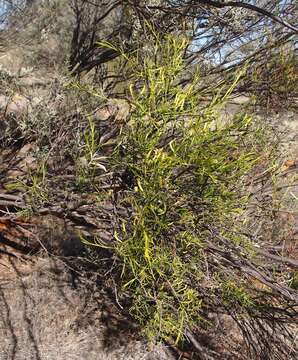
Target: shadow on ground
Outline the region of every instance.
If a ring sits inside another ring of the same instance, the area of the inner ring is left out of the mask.
[[[148,350],[144,341],[139,338],[136,326],[118,310],[113,297],[113,290],[109,291],[104,290],[100,283],[94,284],[94,278],[88,280],[88,276],[83,275],[74,267],[70,257],[49,256],[41,253],[25,260],[19,253],[15,252],[15,256],[0,254],[0,360],[23,360],[27,359],[38,360],[94,360],[115,360],[122,359],[153,360],[172,359],[166,348],[158,347]]]

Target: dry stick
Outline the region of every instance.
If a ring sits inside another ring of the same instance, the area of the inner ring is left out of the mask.
[[[4,194],[0,193],[0,198],[9,200],[22,202],[24,200],[20,197],[15,195],[8,194]]]
[[[298,260],[292,259],[287,257],[270,254],[269,252],[262,250],[256,247],[256,252],[257,252],[269,258],[278,261],[276,262],[284,263],[288,265],[291,265],[295,267],[298,267]]]
[[[232,267],[237,269],[243,273],[251,276],[267,286],[278,293],[283,295],[287,299],[291,301],[298,301],[298,295],[291,289],[282,286],[276,283],[273,279],[262,273],[252,264],[249,261],[242,257],[239,260],[232,256],[232,254],[220,249],[214,245],[207,241],[208,249],[212,252],[218,255],[221,259],[223,261],[228,264]],[[237,254],[238,253],[237,249],[233,248],[233,252]],[[226,240],[224,238],[218,237],[222,240]]]
[[[22,208],[24,209],[28,207],[23,203],[19,203],[14,201],[3,200],[0,200],[0,206],[9,207],[13,207]]]
[[[12,257],[16,258],[18,257],[14,254],[10,252],[8,252],[4,250],[0,249],[0,254],[2,254]],[[6,267],[8,268],[10,267],[8,267],[4,264],[0,263],[1,265]]]
[[[282,263],[296,267],[298,267],[298,261],[294,259],[287,257],[275,255],[270,253],[265,250],[260,249],[259,245],[255,243],[254,248],[255,246],[255,251],[267,257],[277,261],[278,262]],[[258,237],[245,232],[235,232],[241,235],[243,235],[255,241],[259,238]],[[272,247],[274,248],[270,247],[274,250],[281,250],[284,248]]]
[[[0,233],[0,244],[3,245],[7,246],[13,249],[20,251],[22,254],[26,254],[26,255],[32,252],[34,249],[30,248],[32,247],[22,245],[17,243],[16,242],[9,239],[4,236]]]
[[[245,8],[253,11],[259,14],[260,15],[266,16],[293,31],[298,34],[298,28],[270,12],[264,9],[254,5],[248,3],[231,1],[224,2],[220,2],[211,0],[199,0],[198,2],[202,4],[209,5],[213,6],[218,8],[233,7]]]

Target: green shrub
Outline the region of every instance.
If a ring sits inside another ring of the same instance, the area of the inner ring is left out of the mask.
[[[236,301],[244,306],[252,303],[242,286],[240,290],[226,291],[225,280],[238,284],[237,275],[220,273],[210,264],[209,280],[206,275],[206,244],[214,228],[220,233],[229,234],[225,229],[233,226],[235,216],[244,206],[247,198],[242,194],[243,178],[260,156],[254,138],[258,137],[258,130],[253,128],[249,117],[241,115],[224,122],[219,115],[220,107],[227,99],[242,74],[236,75],[234,83],[214,86],[212,98],[207,102],[197,90],[200,79],[199,74],[193,74],[193,81],[182,86],[185,71],[184,52],[187,45],[187,40],[168,36],[164,40],[156,39],[145,52],[138,52],[126,57],[128,69],[132,69],[134,74],[129,93],[133,109],[129,123],[123,129],[113,159],[113,166],[121,172],[125,172],[127,181],[123,202],[132,210],[132,217],[120,219],[122,231],[115,234],[116,241],[113,247],[122,265],[122,289],[132,300],[130,312],[144,327],[149,339],[175,339],[176,343],[184,337],[186,330],[204,320],[204,306],[216,293],[226,302]],[[229,241],[246,253],[247,243],[241,237],[231,236]],[[210,288],[201,292],[209,281]],[[205,296],[210,297],[206,302]]]

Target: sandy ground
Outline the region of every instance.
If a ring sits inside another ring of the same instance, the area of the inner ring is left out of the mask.
[[[149,350],[143,341],[138,341],[129,336],[131,326],[114,311],[110,311],[108,301],[103,294],[98,293],[96,297],[87,299],[83,293],[74,287],[73,281],[60,261],[47,258],[39,259],[34,262],[26,262],[2,256],[0,262],[0,360],[7,360],[120,360],[164,360],[172,358],[166,348],[158,347]]]

